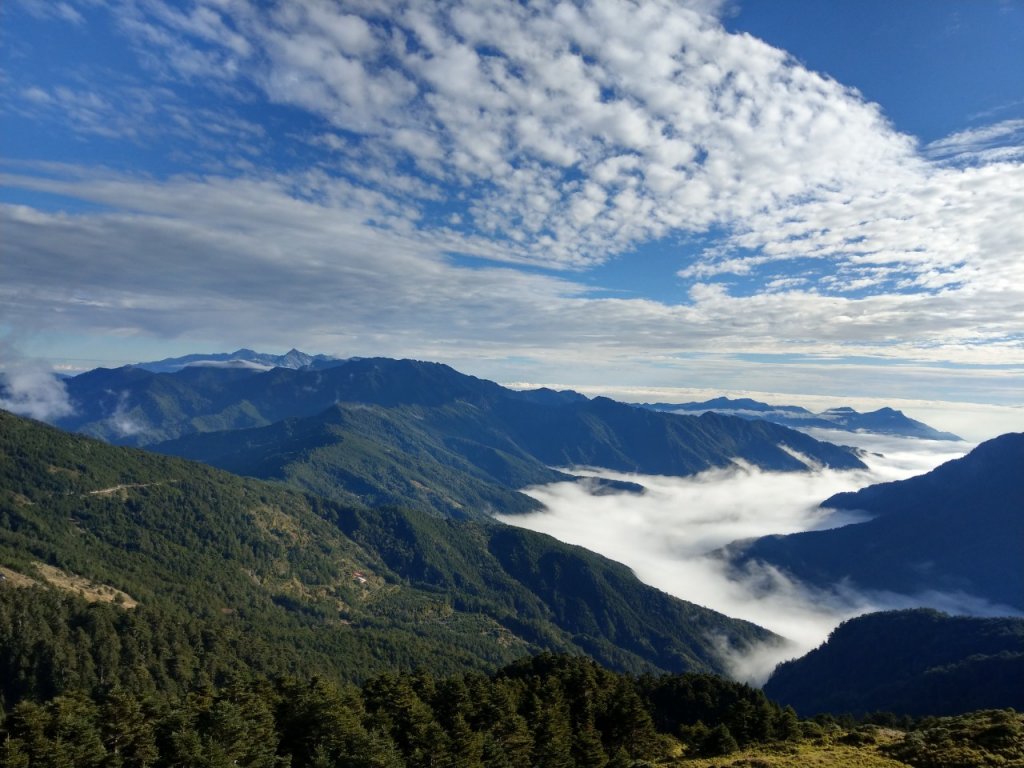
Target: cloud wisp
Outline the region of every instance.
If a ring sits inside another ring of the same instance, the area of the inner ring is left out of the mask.
[[[874,453],[867,455],[868,471],[841,472],[828,470],[805,473],[772,473],[741,466],[707,472],[688,478],[627,475],[599,470],[573,471],[580,474],[628,480],[645,486],[644,494],[612,493],[593,494],[586,483],[559,483],[527,489],[526,493],[544,504],[546,510],[528,515],[500,517],[505,522],[548,534],[563,541],[578,544],[630,566],[641,580],[676,596],[764,626],[786,638],[787,643],[760,648],[743,656],[729,655],[734,674],[741,679],[762,682],[778,662],[802,654],[817,646],[840,621],[872,610],[923,604],[984,610],[967,596],[933,595],[914,596],[863,594],[841,584],[827,593],[796,583],[774,568],[754,563],[738,579],[713,552],[734,541],[767,535],[836,527],[858,521],[854,515],[818,508],[819,503],[833,494],[919,474],[966,452],[968,445],[848,434],[846,443],[858,442]]]
[[[63,383],[43,362],[29,360],[8,354],[12,351],[7,343],[0,343],[0,349],[7,358],[0,363],[0,408],[19,415],[42,421],[49,421],[70,415],[74,409]]]

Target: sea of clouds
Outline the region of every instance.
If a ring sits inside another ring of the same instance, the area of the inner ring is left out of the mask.
[[[971,444],[816,430],[813,436],[864,449],[867,470],[843,471],[825,469],[800,473],[767,472],[745,465],[707,471],[692,477],[651,476],[619,473],[601,469],[571,469],[577,475],[627,480],[644,486],[644,493],[612,493],[596,484],[565,482],[527,488],[525,492],[545,505],[543,512],[501,517],[503,522],[549,534],[560,540],[582,546],[630,566],[642,581],[683,599],[759,624],[786,638],[741,655],[727,654],[735,678],[762,683],[778,662],[804,654],[820,644],[840,621],[875,610],[926,605],[955,612],[986,613],[994,609],[965,595],[903,595],[860,592],[842,584],[826,592],[795,582],[775,568],[754,564],[740,576],[729,572],[715,551],[734,541],[755,537],[837,527],[859,521],[855,514],[819,508],[820,503],[835,493],[855,490],[875,483],[898,480],[920,474],[969,451]]]

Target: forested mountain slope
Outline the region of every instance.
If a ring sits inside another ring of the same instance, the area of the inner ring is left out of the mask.
[[[722,671],[716,637],[739,647],[772,637],[767,631],[676,599],[640,583],[626,567],[542,535],[491,523],[461,523],[407,510],[353,508],[186,461],[109,445],[0,412],[0,565],[8,577],[0,584],[0,599],[8,599],[22,580],[55,581],[77,590],[71,577],[87,580],[89,594],[114,596],[117,589],[139,604],[130,615],[152,627],[199,621],[193,632],[240,638],[237,653],[277,670],[321,669],[355,680],[381,670],[419,666],[441,672],[489,668],[539,649],[587,653],[608,666],[627,670]],[[11,630],[2,643],[11,675],[57,663],[67,652],[54,627],[72,626],[44,615],[32,620],[50,627],[34,635]],[[123,607],[100,607],[108,617],[123,614]]]
[[[860,461],[846,451],[782,427],[709,414],[690,418],[651,413],[606,399],[543,402],[503,396],[483,403],[457,401],[437,406],[338,404],[312,417],[286,420],[266,427],[191,435],[152,446],[153,450],[200,460],[240,474],[287,481],[297,487],[352,503],[410,505],[458,517],[471,517],[496,511],[506,513],[533,510],[538,504],[517,490],[530,485],[567,479],[550,466],[588,465],[620,470],[684,475],[729,463],[735,458],[772,469],[798,471],[808,467],[794,452],[815,461],[845,465]]]
[[[1024,618],[987,618],[951,616],[930,610],[920,609],[869,614],[845,622],[834,630],[825,644],[801,658],[780,665],[763,688],[772,699],[794,707],[803,717],[822,712],[861,714],[878,710],[913,715],[952,715],[985,708],[1024,708]]]

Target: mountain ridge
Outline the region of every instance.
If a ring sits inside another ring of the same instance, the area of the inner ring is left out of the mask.
[[[144,612],[200,620],[213,629],[247,633],[263,647],[288,647],[279,664],[331,670],[352,680],[375,671],[424,666],[440,671],[484,670],[540,650],[587,654],[610,667],[626,671],[725,671],[714,635],[739,648],[775,637],[766,630],[677,599],[639,582],[628,568],[574,546],[493,521],[464,523],[409,510],[355,508],[176,458],[98,442],[0,411],[0,562],[9,570],[32,577],[37,561],[130,595]],[[0,581],[0,597],[13,586]]]
[[[755,560],[769,563],[814,586],[829,587],[848,579],[857,588],[910,594],[927,591],[961,593],[1024,612],[1024,524],[1024,433],[1009,433],[982,443],[963,457],[946,462],[930,472],[904,480],[874,485],[855,492],[836,494],[820,506],[869,514],[872,519],[835,529],[766,537],[733,546],[727,555],[737,564]]]
[[[247,348],[241,348],[230,353],[193,353],[182,356],[132,364],[133,367],[156,373],[176,372],[186,367],[229,367],[250,368],[254,370],[267,370],[277,367],[295,369],[320,365],[328,365],[334,362],[342,362],[339,358],[321,354],[311,355],[294,348],[281,355],[257,352]]]
[[[1024,618],[986,618],[948,615],[928,608],[867,614],[847,621],[835,629],[824,644],[801,658],[779,665],[763,688],[772,699],[795,708],[803,717],[823,712],[863,714],[880,711],[916,716],[958,714],[980,709],[1024,708],[1024,689],[1018,685],[1024,677]]]
[[[784,427],[711,414],[696,417],[658,413],[600,397],[590,399],[576,393],[543,389],[519,391],[461,373],[444,364],[382,358],[341,361],[326,368],[274,369],[264,372],[204,367],[183,369],[175,373],[153,373],[136,368],[98,369],[67,381],[67,389],[77,409],[74,415],[56,421],[58,426],[121,444],[145,445],[170,454],[207,461],[237,473],[295,481],[300,487],[350,503],[415,505],[443,514],[461,516],[533,510],[537,503],[518,493],[522,487],[565,479],[551,467],[598,466],[617,471],[685,475],[732,464],[736,458],[770,471],[804,471],[811,467],[864,468],[854,449],[833,446]]]
[[[884,407],[874,411],[862,413],[848,406],[842,406],[815,413],[803,407],[791,405],[773,405],[748,398],[717,397],[706,401],[681,403],[643,403],[640,407],[675,413],[700,413],[711,411],[751,419],[762,419],[798,429],[817,428],[856,432],[861,431],[897,436],[946,441],[961,441],[960,436],[935,429],[924,423],[908,417],[900,411],[889,407]]]

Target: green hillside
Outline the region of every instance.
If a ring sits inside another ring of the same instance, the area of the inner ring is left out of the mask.
[[[552,470],[508,441],[472,439],[432,429],[432,420],[454,418],[451,414],[456,411],[473,418],[475,410],[464,404],[450,404],[434,412],[421,406],[386,407],[366,404],[338,404],[311,418],[285,420],[265,427],[192,435],[152,446],[155,451],[195,459],[238,474],[284,481],[300,489],[349,504],[368,506],[396,505],[435,511],[445,516],[481,518],[489,511],[522,512],[538,509],[539,503],[516,490],[530,485],[566,480],[568,475]]]
[[[155,610],[161,623],[186,617],[223,636],[242,636],[254,663],[276,670],[322,670],[353,681],[386,670],[420,667],[438,672],[489,669],[540,649],[587,654],[614,668],[635,671],[722,671],[713,635],[739,646],[771,637],[765,630],[670,597],[637,581],[628,568],[539,534],[490,523],[460,523],[406,510],[354,508],[177,459],[111,446],[0,412],[0,565],[5,576],[0,593],[7,600],[26,579],[139,605],[130,612],[145,619]],[[53,665],[61,654],[50,630],[36,650]],[[8,650],[22,643],[16,631],[5,638]],[[115,602],[96,609],[123,611]]]

